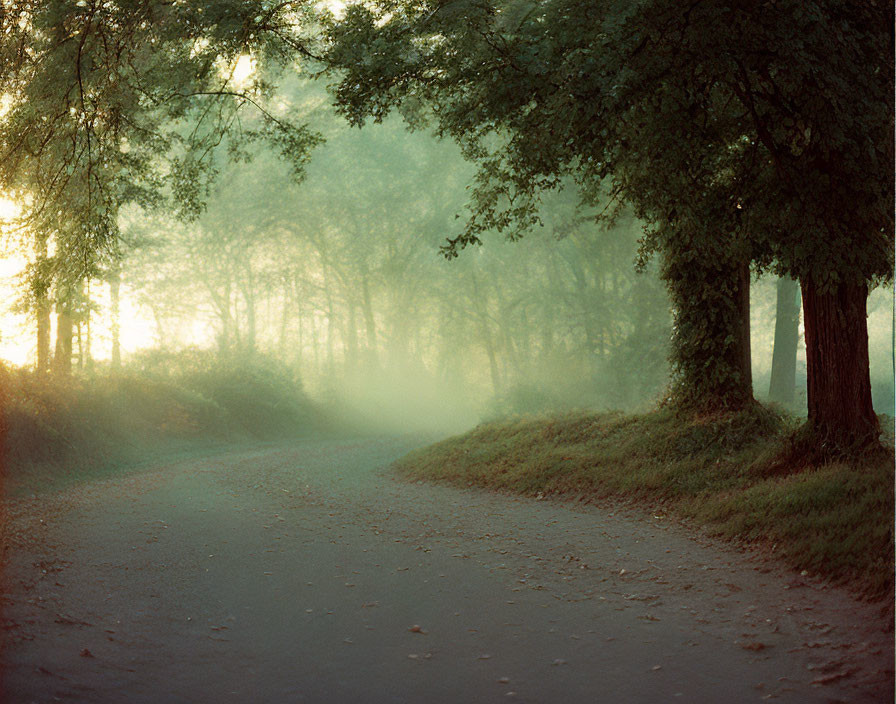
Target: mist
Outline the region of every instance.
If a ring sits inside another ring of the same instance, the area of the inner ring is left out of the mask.
[[[74,363],[82,372],[123,366],[137,373],[168,377],[189,358],[250,365],[259,360],[358,431],[455,433],[500,416],[576,409],[647,411],[668,394],[672,309],[655,260],[637,265],[644,225],[626,209],[606,218],[604,210],[586,206],[575,183],[543,197],[537,215],[539,224],[519,242],[491,233],[450,260],[439,249],[459,232],[470,211],[469,186],[474,170],[454,143],[408,127],[398,116],[357,131],[337,119],[319,86],[292,82],[282,89],[282,109],[300,112],[325,137],[299,182],[291,166],[265,145],[239,146],[217,156],[217,173],[199,217],[186,221],[164,210],[128,206],[120,212],[121,255],[114,265],[81,282],[74,319]],[[753,276],[751,319],[753,385],[757,398],[768,398],[775,325],[775,275]],[[878,288],[868,301],[873,390],[879,412],[892,412],[890,293]],[[795,414],[805,413],[805,352],[800,324],[793,398],[787,405]],[[17,339],[28,341],[34,333],[28,317],[19,315]]]
[[[123,336],[126,362],[148,370],[162,358],[200,348],[226,358],[260,356],[278,361],[316,399],[344,412],[357,427],[392,431],[457,432],[502,415],[575,409],[644,411],[663,399],[669,382],[668,347],[673,313],[654,261],[638,271],[636,262],[643,224],[626,211],[609,222],[596,220],[597,211],[582,206],[575,184],[543,201],[538,216],[542,224],[517,243],[493,234],[450,261],[440,254],[440,246],[457,232],[466,216],[471,168],[454,145],[423,132],[410,132],[398,117],[357,131],[336,122],[322,98],[305,86],[294,100],[314,106],[311,114],[328,139],[315,153],[303,183],[295,183],[288,166],[269,150],[257,149],[243,161],[225,161],[204,213],[190,225],[132,207],[121,216],[126,247],[121,267],[122,290],[143,316],[152,338],[151,346],[135,347]],[[766,398],[774,343],[775,275],[755,277],[752,287],[752,359],[757,397]],[[869,302],[873,381],[883,412],[893,412],[887,393],[891,324],[884,291],[876,291]],[[805,410],[805,353],[800,345],[793,411]],[[110,311],[100,308],[90,314],[102,320]]]
[[[268,150],[258,149],[239,162],[224,161],[204,213],[190,225],[133,207],[121,215],[125,248],[120,274],[123,296],[137,304],[153,334],[152,346],[135,349],[122,332],[124,363],[149,369],[161,359],[201,347],[224,357],[266,357],[291,370],[311,397],[344,410],[356,423],[388,431],[458,432],[496,415],[578,408],[636,409],[656,402],[667,380],[666,346],[671,318],[668,299],[652,266],[639,274],[634,267],[642,224],[626,213],[609,225],[595,223],[595,213],[580,206],[575,185],[546,201],[538,214],[543,224],[518,243],[494,235],[449,261],[438,250],[463,225],[472,170],[454,145],[421,132],[411,133],[399,118],[359,131],[340,125],[320,103],[314,111],[328,141],[316,150],[304,181],[296,184],[287,165]],[[300,92],[297,101],[315,104]],[[108,309],[91,314],[106,318]]]
[[[0,700],[120,702],[524,702],[893,701],[894,455],[893,18],[882,3],[584,3],[567,0],[480,1],[3,0],[0,22],[0,580],[3,584]]]

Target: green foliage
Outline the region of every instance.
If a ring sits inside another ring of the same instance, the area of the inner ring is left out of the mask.
[[[737,408],[753,398],[748,369],[738,362],[740,336],[749,333],[738,304],[738,285],[743,264],[723,251],[713,260],[670,248],[670,252],[664,259],[662,274],[673,303],[673,319],[671,354],[672,373],[671,400],[682,407],[713,408]]]
[[[188,391],[218,406],[226,416],[228,429],[240,435],[262,439],[271,439],[301,434],[317,427],[312,406],[302,392],[301,382],[291,370],[272,358],[249,352],[220,355],[214,352],[197,349],[188,349],[175,354],[161,350],[149,350],[137,355],[130,366],[151,378]]]
[[[726,295],[726,261],[756,262],[830,290],[841,282],[866,282],[892,276],[893,37],[889,7],[881,3],[844,3],[837,0],[732,3],[622,2],[453,2],[430,8],[409,0],[390,0],[349,6],[343,22],[330,22],[328,60],[342,72],[334,93],[339,109],[355,124],[382,119],[391,110],[428,118],[439,134],[452,136],[479,168],[472,192],[472,215],[464,231],[445,245],[449,257],[491,228],[515,238],[537,222],[536,205],[545,192],[573,177],[592,198],[609,192],[608,208],[623,200],[647,225],[644,254],[661,250],[678,316],[673,364],[691,396],[743,396],[744,379],[728,356],[729,338],[735,335]],[[710,311],[705,325],[697,319],[703,304]]]
[[[316,420],[309,402],[302,392],[300,380],[281,363],[271,358],[252,353],[234,353],[222,357],[212,352],[195,349],[174,354],[158,350],[145,352],[134,359],[133,364],[149,375],[192,392],[218,406],[227,417],[229,427],[239,434],[262,439],[280,438],[306,432],[315,426]]]
[[[776,462],[786,452],[794,422],[754,403],[742,411],[696,416],[665,409],[642,415],[602,414],[574,414],[517,418],[484,424],[468,433],[416,451],[394,464],[400,476],[519,492],[529,496],[555,495],[589,501],[613,500],[631,502],[661,516],[666,512],[707,527],[712,534],[746,543],[791,565],[850,585],[874,597],[892,596],[894,555],[892,533],[894,502],[892,479],[892,437],[887,456],[865,457],[861,465],[829,464],[821,466],[781,467]]]
[[[87,470],[94,466],[105,467],[136,459],[146,448],[163,440],[170,442],[202,438],[221,439],[226,436],[228,419],[220,407],[190,390],[130,375],[86,378],[58,378],[3,367],[0,372],[3,397],[4,437],[2,456],[10,489],[23,482]]]
[[[213,330],[220,350],[258,349],[275,354],[300,370],[313,392],[338,387],[370,409],[379,403],[398,412],[420,398],[432,399],[433,412],[409,414],[432,423],[446,408],[485,404],[487,394],[525,384],[575,405],[629,408],[658,395],[668,376],[669,302],[654,268],[639,274],[632,267],[641,227],[627,212],[610,227],[595,225],[592,212],[578,206],[574,185],[545,199],[540,215],[545,226],[514,246],[496,240],[449,263],[437,255],[439,240],[454,227],[456,213],[463,209],[471,169],[453,144],[422,134],[409,134],[398,119],[354,131],[319,108],[326,96],[320,85],[295,83],[285,98],[296,111],[302,110],[328,138],[309,165],[307,180],[298,187],[273,153],[261,151],[251,163],[224,166],[207,212],[189,226],[129,210],[125,234],[144,245],[126,254],[124,278],[158,323],[159,338],[175,350],[181,343],[176,334],[200,321]]]
[[[304,47],[305,38],[299,30],[298,19],[307,19],[306,9],[291,3],[226,1],[216,2],[170,2],[159,0],[129,0],[122,2],[51,1],[38,3],[11,0],[0,17],[3,93],[7,108],[0,116],[0,147],[5,155],[0,170],[0,189],[27,205],[21,224],[37,238],[52,238],[57,249],[51,274],[62,282],[77,283],[118,255],[118,215],[123,205],[135,204],[148,209],[168,205],[186,217],[195,217],[202,209],[208,186],[217,171],[212,155],[226,135],[231,140],[269,138],[291,161],[299,173],[318,137],[309,130],[276,117],[262,104],[271,87],[264,78]],[[263,64],[245,85],[235,85],[231,68],[241,55],[252,55]],[[242,119],[247,107],[260,112],[264,128],[243,132]]]

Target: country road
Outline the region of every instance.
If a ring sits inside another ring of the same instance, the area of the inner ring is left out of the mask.
[[[880,605],[858,603],[845,592],[712,541],[650,512],[545,501],[398,481],[387,472],[389,463],[422,441],[411,438],[311,440],[170,460],[121,478],[82,484],[55,494],[6,501],[2,702],[240,702],[476,703],[481,702],[878,702],[893,701],[893,636]]]

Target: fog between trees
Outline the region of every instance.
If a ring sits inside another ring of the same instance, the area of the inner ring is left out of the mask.
[[[449,262],[437,251],[447,236],[455,234],[463,213],[471,170],[452,144],[407,131],[398,119],[361,131],[345,128],[322,109],[319,118],[328,142],[316,150],[304,183],[292,183],[287,167],[263,150],[246,163],[225,163],[204,216],[190,226],[133,209],[126,214],[123,280],[155,320],[159,351],[139,353],[140,363],[153,366],[163,354],[182,350],[198,323],[209,335],[208,341],[223,355],[266,354],[297,370],[309,391],[321,397],[344,399],[370,417],[395,428],[462,428],[489,414],[573,406],[631,407],[655,400],[665,384],[670,312],[662,285],[651,271],[635,272],[639,222],[623,216],[610,228],[598,227],[570,188],[544,204],[543,227],[516,244],[495,238]]]
[[[244,104],[209,154],[213,164],[171,202],[137,198],[122,206],[116,215],[121,238],[82,260],[57,244],[57,235],[38,232],[24,245],[33,250],[12,309],[26,316],[20,330],[7,327],[3,335],[29,339],[36,369],[68,374],[72,365],[82,372],[121,365],[156,376],[211,358],[204,350],[235,365],[258,359],[274,360],[287,382],[298,381],[312,397],[351,409],[374,426],[394,430],[458,430],[495,415],[577,408],[647,410],[668,396],[672,307],[655,258],[636,267],[644,225],[626,208],[613,213],[586,206],[575,183],[542,193],[537,215],[541,224],[516,243],[485,231],[482,246],[468,248],[449,261],[438,250],[466,227],[476,168],[450,139],[439,140],[427,131],[411,131],[398,114],[356,130],[335,114],[323,84],[275,72],[267,89],[274,115],[305,124],[323,138],[302,163],[303,179],[275,146],[250,138],[270,120]],[[777,277],[753,275],[751,316],[753,384],[757,399],[768,397],[775,337]],[[893,411],[891,292],[877,289],[868,301],[871,372],[876,411]],[[800,343],[784,352],[783,385],[771,398],[798,412],[805,412],[805,350],[795,317],[788,333]],[[151,323],[152,334],[137,342],[125,317],[136,312]],[[170,132],[187,134],[202,122],[191,113],[171,123]]]
[[[460,430],[490,416],[576,407],[647,409],[665,396],[669,374],[667,358],[672,319],[668,297],[653,264],[635,271],[641,223],[625,212],[610,224],[594,222],[596,212],[582,207],[574,185],[545,199],[538,215],[544,224],[516,243],[494,235],[450,261],[439,255],[439,246],[462,226],[472,170],[453,144],[407,128],[398,118],[360,130],[348,128],[331,113],[323,91],[315,85],[289,83],[281,109],[301,112],[328,140],[315,150],[304,181],[298,184],[279,156],[265,148],[216,157],[219,173],[202,216],[188,224],[163,211],[128,207],[121,214],[123,244],[119,275],[125,296],[152,322],[154,345],[138,350],[124,335],[125,364],[154,375],[166,374],[201,347],[227,359],[275,358],[316,398],[345,405],[379,428],[395,430]],[[768,390],[775,322],[775,277],[764,277],[753,284],[752,328],[754,381],[757,397],[764,398]],[[91,367],[83,336],[112,337],[117,313],[109,295],[108,270],[90,285],[94,301],[83,300],[75,319],[75,365]],[[880,411],[892,411],[892,382],[888,382],[890,326],[887,293],[878,292],[870,298],[872,375]],[[805,360],[802,346],[796,360],[793,409],[805,409]]]

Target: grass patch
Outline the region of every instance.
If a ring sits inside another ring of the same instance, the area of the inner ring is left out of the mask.
[[[786,470],[779,461],[796,429],[795,421],[757,404],[743,413],[688,418],[667,408],[640,415],[578,413],[508,419],[484,424],[467,433],[415,451],[395,463],[394,468],[404,477],[484,487],[530,495],[572,495],[589,499],[627,499],[696,522],[717,536],[761,546],[793,567],[848,585],[870,598],[893,596],[893,529],[894,501],[892,440],[884,453],[851,463],[837,463]]]

